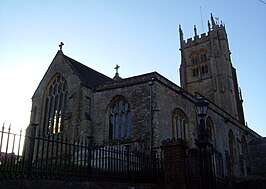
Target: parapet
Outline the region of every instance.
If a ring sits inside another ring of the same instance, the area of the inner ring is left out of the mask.
[[[196,35],[192,38],[188,38],[187,40],[183,40],[182,45],[183,48],[185,48],[197,45],[198,44],[205,42],[209,40],[210,36],[216,35],[218,34],[214,34],[218,31],[216,30],[224,30],[225,32],[225,26],[221,24],[222,25],[217,25],[213,28],[207,33],[203,33],[199,36],[200,35]]]
[[[193,38],[188,38],[187,40],[183,40],[183,46],[184,48],[196,45],[197,44],[207,41],[209,39],[209,35],[205,33],[202,33],[200,36],[200,38],[198,35]]]

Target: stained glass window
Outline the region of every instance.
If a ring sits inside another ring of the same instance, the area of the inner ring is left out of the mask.
[[[188,120],[185,114],[179,109],[175,109],[173,112],[173,137],[177,139],[181,139],[186,140],[187,138],[187,130]]]
[[[48,135],[62,132],[64,128],[63,127],[63,117],[65,109],[66,102],[67,88],[67,83],[65,79],[65,78],[60,75],[56,75],[53,79],[49,87],[48,86],[49,91],[46,93],[45,100],[44,116],[43,127],[43,133],[44,135]]]
[[[118,97],[113,101],[109,118],[109,139],[123,139],[130,138],[131,136],[132,120],[131,116],[130,107],[128,103],[126,102],[125,98],[121,97]]]
[[[229,138],[229,150],[231,158],[235,161],[236,159],[236,146],[235,137],[232,130],[230,128],[229,132],[229,136],[228,134]]]

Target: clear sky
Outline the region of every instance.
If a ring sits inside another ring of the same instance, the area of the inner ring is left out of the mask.
[[[264,93],[266,89],[266,35],[266,2],[258,0],[188,0],[184,1],[170,0],[47,0],[1,0],[0,6],[0,124],[4,122],[7,127],[11,122],[13,129],[25,128],[29,125],[31,106],[31,98],[34,92],[59,48],[58,45],[62,40],[65,44],[63,48],[64,54],[110,77],[115,75],[114,68],[116,64],[120,65],[119,75],[124,78],[149,72],[156,71],[179,85],[179,69],[180,61],[178,25],[182,26],[185,38],[193,37],[193,26],[197,25],[198,33],[207,32],[207,21],[210,17],[210,12],[225,23],[230,45],[232,62],[237,71],[239,85],[242,89],[245,115],[248,126],[263,136],[266,136],[266,99]]]

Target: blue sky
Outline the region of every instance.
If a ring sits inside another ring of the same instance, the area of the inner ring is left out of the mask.
[[[207,32],[207,21],[210,17],[210,12],[225,23],[232,54],[232,62],[237,71],[239,85],[242,89],[244,101],[244,109],[248,126],[263,136],[266,136],[266,98],[264,97],[266,76],[265,72],[266,68],[266,4],[258,0],[193,0],[187,1],[165,0],[62,0],[55,1],[51,0],[42,1],[38,0],[2,0],[0,4],[0,86],[1,90],[0,97],[0,123],[5,122],[6,125],[12,124],[12,128],[26,128],[30,121],[31,98],[41,79],[59,48],[58,46],[61,41],[65,43],[63,50],[65,54],[90,67],[110,77],[114,76],[115,72],[114,68],[117,63],[121,66],[119,70],[120,76],[124,78],[149,72],[156,71],[179,85],[179,71],[180,60],[178,26],[180,24],[183,30],[185,39],[193,36],[193,26],[197,25],[198,33]]]

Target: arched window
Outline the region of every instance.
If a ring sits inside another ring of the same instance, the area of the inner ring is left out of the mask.
[[[173,130],[173,137],[177,139],[181,139],[186,140],[187,138],[187,127],[188,121],[187,117],[182,110],[178,109],[175,109],[173,112],[172,116],[173,124],[172,128]]]
[[[199,77],[208,76],[209,71],[207,55],[206,52],[207,54],[206,50],[202,49],[200,51],[194,52],[190,55],[191,62],[192,66],[191,65],[192,70],[191,72],[193,77]]]
[[[248,146],[246,140],[244,136],[242,136],[241,143],[242,159],[241,163],[242,167],[242,173],[245,175],[247,175],[249,171],[249,163],[248,150]]]
[[[241,142],[242,148],[242,152],[243,156],[246,156],[244,157],[248,156],[248,148],[246,140],[244,136],[242,136]]]
[[[214,129],[214,125],[210,117],[208,117],[206,121],[206,125],[209,136],[209,138],[212,144],[215,146],[215,136]]]
[[[67,87],[67,83],[64,77],[60,75],[56,75],[53,79],[48,86],[45,94],[46,94],[44,99],[45,99],[44,119],[43,124],[43,135],[48,135],[62,132],[64,128],[63,127],[63,117],[65,110],[66,103]]]
[[[111,104],[109,119],[109,139],[111,140],[122,139],[126,139],[131,137],[132,121],[130,109],[130,107],[128,103],[125,99],[124,97],[116,97]]]
[[[231,129],[229,131],[229,149],[230,155],[233,161],[237,160],[236,159],[236,147],[235,138],[233,133]]]

